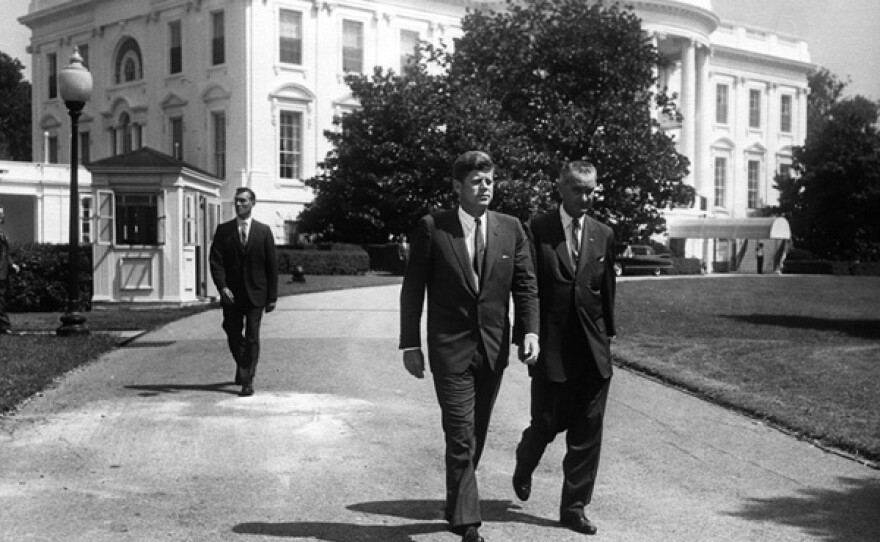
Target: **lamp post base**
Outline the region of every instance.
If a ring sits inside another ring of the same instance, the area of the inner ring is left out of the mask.
[[[56,331],[56,334],[60,336],[83,335],[89,334],[89,331],[86,325],[86,317],[78,312],[67,312],[60,317],[62,324]]]

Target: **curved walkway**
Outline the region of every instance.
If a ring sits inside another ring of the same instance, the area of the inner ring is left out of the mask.
[[[403,371],[396,346],[398,285],[286,297],[264,321],[263,353],[254,397],[239,399],[217,309],[190,317],[143,336],[73,374],[2,422],[0,445],[0,540],[90,541],[228,541],[295,540],[391,542],[455,541],[442,522],[443,464],[439,412],[429,379],[417,381]],[[620,369],[612,384],[600,478],[589,514],[599,525],[597,540],[615,542],[692,541],[824,541],[855,542],[880,540],[880,472],[813,447],[752,420]],[[510,486],[515,446],[528,415],[528,379],[522,365],[512,361],[499,398],[484,460],[479,473],[485,523],[482,534],[491,542],[573,541],[584,538],[556,526],[563,443],[553,443],[536,475],[531,501],[517,502]]]

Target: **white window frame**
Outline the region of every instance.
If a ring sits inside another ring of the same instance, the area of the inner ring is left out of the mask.
[[[759,209],[761,205],[761,195],[762,181],[763,161],[761,157],[756,155],[747,156],[746,163],[746,177],[747,187],[746,208],[750,210]]]
[[[340,31],[342,44],[340,51],[341,58],[340,62],[343,73],[353,73],[360,74],[364,73],[365,68],[366,46],[366,26],[364,22],[360,20],[348,18],[342,18]],[[347,36],[345,30],[347,24],[359,25],[360,31],[360,41],[358,50],[360,54],[359,62],[360,66],[356,69],[346,69],[345,63],[346,61],[346,40]]]
[[[729,83],[717,82],[715,88],[715,112],[714,116],[715,124],[726,126],[730,124],[730,108],[731,86]],[[723,105],[723,120],[720,119],[721,107],[721,89],[725,89]]]
[[[782,93],[779,98],[779,118],[780,122],[779,127],[780,133],[787,134],[792,134],[794,127],[794,109],[795,99],[793,95],[788,93]],[[788,111],[787,116],[784,105],[786,98],[788,101]],[[787,118],[788,128],[785,128],[785,122]]]
[[[730,161],[731,159],[728,153],[718,153],[713,156],[713,207],[718,208],[727,208],[728,192],[731,166]],[[719,162],[723,159],[723,166],[720,170],[722,173],[721,183],[719,187]],[[719,196],[719,189],[720,191],[720,199]]]
[[[305,65],[306,51],[306,41],[305,37],[306,25],[306,14],[303,10],[288,6],[280,6],[276,12],[276,17],[275,30],[276,34],[275,47],[275,56],[277,64],[286,67],[292,67],[301,68]],[[287,62],[281,59],[281,26],[282,12],[290,12],[299,14],[300,50],[300,58],[299,62]]]
[[[765,102],[762,89],[754,87],[749,87],[747,94],[748,106],[747,111],[748,113],[747,124],[750,130],[761,130],[764,124],[764,114],[763,110]],[[757,95],[757,108],[753,108],[752,97]],[[754,112],[757,116],[757,125],[752,124]]]

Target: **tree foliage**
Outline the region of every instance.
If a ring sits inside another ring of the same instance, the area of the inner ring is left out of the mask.
[[[30,161],[32,152],[31,127],[31,84],[24,79],[22,72],[24,67],[20,61],[11,57],[5,53],[0,52],[0,158],[24,161]]]
[[[777,187],[780,191],[779,210],[790,222],[795,243],[822,258],[841,260],[880,261],[880,141],[877,124],[880,117],[880,104],[861,96],[841,99],[844,84],[824,69],[810,78],[809,125],[806,144],[793,150],[794,177],[777,176]]]
[[[553,206],[556,173],[566,160],[587,159],[597,166],[603,196],[594,209],[598,218],[613,225],[621,240],[643,239],[663,230],[662,207],[692,202],[693,190],[682,184],[689,162],[675,150],[674,141],[659,130],[651,110],[676,114],[670,96],[653,88],[655,67],[661,59],[642,31],[639,19],[627,7],[594,5],[577,0],[531,0],[509,4],[504,12],[473,11],[462,20],[463,34],[454,51],[423,45],[419,61],[400,75],[378,68],[371,77],[353,76],[346,78],[362,108],[337,120],[338,131],[327,133],[335,148],[322,164],[323,174],[307,181],[317,196],[300,217],[308,231],[333,231],[336,237],[350,241],[379,241],[391,233],[409,232],[418,217],[436,207],[452,205],[451,165],[458,153],[477,148],[489,152],[497,164],[494,208],[524,218]]]

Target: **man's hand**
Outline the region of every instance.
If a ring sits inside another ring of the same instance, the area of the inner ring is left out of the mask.
[[[228,287],[224,287],[221,293],[223,301],[229,304],[236,302],[234,296],[232,292]]]
[[[17,264],[12,262],[11,267],[14,273],[19,273],[20,269],[20,266]]]
[[[418,349],[403,350],[403,363],[408,372],[417,378],[422,379],[424,376],[424,371],[425,363],[423,354],[420,348]]]
[[[525,335],[519,346],[518,352],[518,356],[521,362],[528,365],[532,365],[537,362],[538,356],[540,352],[539,340],[537,335],[530,333]]]
[[[266,305],[265,310],[266,313],[269,313],[275,310],[276,306],[276,303],[270,303]]]

